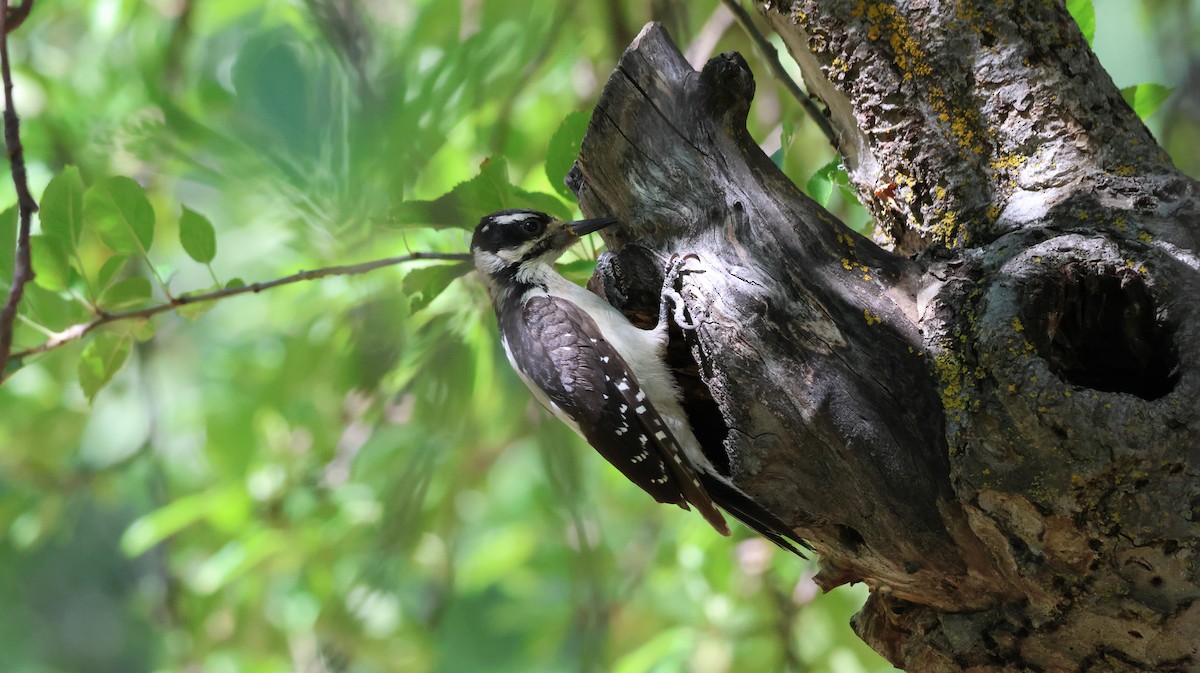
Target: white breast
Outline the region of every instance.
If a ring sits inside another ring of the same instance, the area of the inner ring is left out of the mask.
[[[523,301],[533,293],[546,294],[564,299],[581,307],[594,319],[603,337],[624,357],[650,402],[654,406],[682,447],[694,467],[713,474],[718,473],[705,456],[689,426],[680,401],[680,393],[662,358],[667,339],[666,326],[660,325],[651,330],[644,330],[635,326],[621,313],[599,297],[552,272],[544,278],[546,290],[535,288],[523,297]],[[540,403],[578,433],[580,428],[547,397],[541,389],[522,375],[523,379]]]

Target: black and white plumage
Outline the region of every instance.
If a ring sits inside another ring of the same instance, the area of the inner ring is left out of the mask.
[[[541,404],[587,440],[610,463],[659,502],[695,507],[717,531],[729,536],[728,527],[716,504],[779,545],[799,554],[793,543],[804,544],[789,527],[734,486],[705,456],[680,403],[680,393],[663,359],[667,338],[667,299],[676,296],[673,288],[679,272],[677,264],[668,269],[658,326],[651,330],[639,329],[603,300],[559,275],[552,264],[580,236],[616,223],[613,217],[565,223],[537,211],[507,210],[484,217],[475,230],[471,246],[474,263],[492,298],[503,344],[511,364]]]

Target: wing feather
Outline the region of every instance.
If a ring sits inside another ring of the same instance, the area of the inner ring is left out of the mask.
[[[676,504],[686,509],[691,502],[719,532],[729,535],[725,522],[677,442],[618,351],[604,339],[593,319],[573,304],[557,297],[540,295],[529,298],[510,324],[501,324],[510,356],[530,388],[537,386],[553,405],[551,410],[572,420],[583,436],[604,458],[659,502]]]

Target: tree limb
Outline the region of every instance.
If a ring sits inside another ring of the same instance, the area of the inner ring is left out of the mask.
[[[19,215],[19,224],[15,255],[13,278],[7,300],[0,312],[0,381],[4,376],[9,361],[15,320],[26,284],[34,278],[34,272],[31,265],[29,241],[32,215],[39,207],[29,191],[19,128],[19,122],[13,102],[12,91],[13,87],[7,37],[27,16],[33,5],[33,0],[28,0],[19,7],[10,10],[7,0],[1,0],[0,5],[0,73],[2,77],[5,103],[4,120],[4,135],[10,161],[12,177],[17,196]],[[9,24],[10,19],[16,22]]]
[[[820,586],[862,581],[873,593],[854,623],[859,635],[896,665],[925,673],[1194,671],[1200,659],[1200,495],[1200,413],[1200,184],[1175,170],[1112,85],[1060,1],[962,2],[935,12],[927,0],[794,0],[761,5],[805,69],[807,83],[832,111],[850,174],[903,255],[886,252],[853,233],[795,188],[759,148],[744,126],[755,84],[736,53],[713,58],[698,74],[684,61],[659,25],[643,29],[604,88],[569,181],[587,214],[614,214],[625,224],[604,233],[612,253],[600,261],[590,287],[640,324],[653,324],[666,258],[679,253],[698,257],[680,291],[694,331],[672,333],[667,354],[704,453],[740,487],[800,533],[821,554]]]

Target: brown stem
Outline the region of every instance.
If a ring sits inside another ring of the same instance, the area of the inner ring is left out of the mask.
[[[102,313],[90,321],[73,325],[57,333],[41,345],[14,353],[13,358],[23,358],[53,350],[73,341],[79,340],[98,327],[118,321],[144,319],[188,305],[220,300],[225,298],[248,293],[257,293],[279,286],[331,276],[342,276],[362,274],[373,270],[406,262],[427,260],[470,261],[470,255],[463,253],[430,253],[418,252],[403,256],[386,258],[358,264],[327,267],[309,271],[302,271],[292,275],[271,280],[199,294],[178,296],[165,303],[139,310],[117,313]]]
[[[5,34],[10,33],[20,27],[29,14],[35,1],[33,0],[27,0],[19,6],[15,7],[8,7],[5,2],[5,16],[3,24]]]
[[[12,177],[18,200],[19,222],[12,283],[7,301],[0,311],[0,381],[7,366],[12,344],[14,323],[25,286],[35,275],[31,265],[29,240],[32,215],[39,207],[29,191],[19,131],[19,120],[15,111],[12,94],[13,87],[8,49],[7,34],[21,23],[32,8],[33,0],[27,0],[20,6],[10,11],[7,0],[0,1],[0,39],[0,73],[2,77],[5,103],[4,120],[4,135],[11,166]]]

